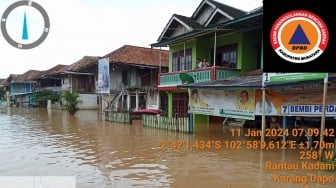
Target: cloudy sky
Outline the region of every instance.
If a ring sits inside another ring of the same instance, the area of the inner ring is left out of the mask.
[[[29,70],[46,70],[58,64],[63,64],[67,65],[72,64],[86,55],[93,56],[102,56],[117,49],[125,44],[146,47],[150,47],[150,44],[155,43],[168,21],[174,13],[190,17],[202,0],[95,0],[33,0],[46,10],[50,20],[50,31],[46,39],[37,47],[30,49],[19,49],[12,46],[6,41],[2,33],[0,33],[0,78],[6,78],[11,74],[21,74]],[[36,9],[25,6],[20,6],[12,10],[7,18],[6,24],[7,31],[11,38],[18,42],[25,44],[38,39],[41,34],[43,27],[43,19],[40,13]],[[251,10],[262,5],[262,0],[216,0],[222,3],[247,11]],[[12,4],[20,0],[0,0],[0,15],[2,16],[6,9]],[[26,13],[28,40],[22,40],[24,11]]]

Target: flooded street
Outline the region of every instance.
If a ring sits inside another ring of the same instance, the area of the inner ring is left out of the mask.
[[[106,122],[101,119],[101,114],[97,111],[78,111],[75,116],[69,116],[66,111],[41,109],[0,108],[0,176],[76,176],[77,187],[83,188],[96,187],[167,187],[246,188],[280,188],[284,187],[303,188],[313,188],[317,187],[330,188],[336,187],[336,173],[320,170],[270,170],[265,168],[265,162],[282,163],[301,163],[298,152],[289,150],[272,150],[260,152],[256,149],[232,148],[225,148],[225,141],[232,140],[229,128],[224,129],[219,125],[211,125],[210,130],[203,133],[192,134],[175,132],[143,127],[140,122],[135,122],[131,125]],[[277,174],[295,177],[308,177],[307,183],[283,181]],[[311,179],[313,175],[324,176],[335,180],[323,184]],[[194,144],[198,141],[210,141],[210,148],[205,148]],[[182,146],[176,148],[173,141],[178,141]],[[221,143],[221,148],[214,147],[217,141]],[[193,148],[187,147],[187,144]]]

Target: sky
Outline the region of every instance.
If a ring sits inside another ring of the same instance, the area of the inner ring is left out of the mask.
[[[34,48],[28,49],[19,49],[12,46],[6,41],[4,36],[0,31],[0,78],[6,78],[11,74],[21,74],[29,70],[47,70],[59,64],[69,65],[79,60],[84,56],[103,56],[125,45],[132,45],[136,46],[147,47],[156,42],[164,28],[173,14],[178,14],[190,17],[203,0],[59,0],[55,1],[51,0],[33,0],[37,3],[42,6],[47,13],[50,21],[50,25],[49,32],[46,39],[39,45]],[[6,20],[6,27],[8,35],[14,40],[23,44],[28,44],[37,40],[41,35],[43,31],[43,16],[34,8],[26,6],[19,6],[11,11]],[[249,11],[262,5],[262,0],[216,0],[219,2],[245,11]],[[0,15],[2,16],[6,9],[12,4],[20,0],[0,0]],[[22,40],[23,30],[24,11],[26,14],[27,32],[27,40]]]

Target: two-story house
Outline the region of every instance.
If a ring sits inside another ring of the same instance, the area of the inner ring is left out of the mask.
[[[37,90],[50,90],[60,92],[61,90],[62,82],[61,78],[58,74],[67,67],[67,65],[59,64],[57,65],[44,71],[40,71],[42,72],[34,78],[37,82],[37,86],[38,86]]]
[[[160,109],[160,97],[157,90],[158,76],[159,72],[167,72],[168,56],[168,51],[128,45],[125,45],[103,56],[85,56],[79,60],[59,70],[53,74],[49,74],[44,78],[60,78],[61,82],[62,91],[74,89],[79,93],[81,102],[78,107],[81,109],[100,109],[103,111],[107,109],[119,111],[131,111],[135,109]],[[101,76],[100,60],[107,60],[107,64],[104,66],[108,81],[107,89],[105,89],[103,93],[100,87],[102,75]]]
[[[102,59],[106,59],[109,64],[109,88],[110,92],[102,95],[103,109],[118,111],[125,111],[130,112],[141,109],[148,109],[165,110],[166,105],[159,101],[166,101],[164,93],[160,95],[157,89],[158,81],[158,74],[162,72],[167,72],[168,62],[168,51],[166,50],[155,49],[129,45],[125,45],[103,56]],[[160,99],[164,98],[164,100]]]
[[[10,105],[19,106],[32,106],[36,105],[36,100],[35,102],[34,94],[36,91],[37,87],[37,83],[35,79],[35,77],[41,73],[41,71],[35,70],[30,70],[22,74],[10,74],[8,78],[6,79],[5,84],[9,87],[7,87],[9,91],[8,94]]]
[[[61,82],[61,90],[63,91],[72,90],[76,90],[79,94],[79,100],[82,102],[78,104],[78,108],[82,109],[86,109],[95,110],[99,108],[99,103],[98,96],[96,93],[96,89],[95,84],[96,86],[97,69],[97,65],[99,57],[97,56],[83,56],[82,58],[71,64],[66,66],[55,73],[52,77],[60,78]],[[61,104],[65,104],[64,100]]]
[[[183,84],[194,83],[200,83],[224,79],[232,76],[239,75],[248,71],[258,69],[262,66],[262,33],[263,13],[262,8],[258,8],[250,12],[246,12],[239,9],[218,2],[213,0],[203,0],[190,17],[174,14],[169,20],[158,39],[157,43],[152,44],[152,47],[169,47],[169,73],[160,73],[158,87],[159,91],[168,92],[168,116],[188,117],[190,110],[189,101],[193,91],[177,87]],[[203,108],[204,113],[199,111],[192,114],[191,122],[196,123],[200,122],[205,123],[214,122],[223,120],[224,115],[213,116],[208,111],[212,109]],[[224,106],[227,101],[216,99],[211,99],[212,103],[216,105],[221,102]],[[199,68],[198,63],[207,60],[209,65],[200,67]],[[203,92],[203,96],[207,96],[207,92]]]

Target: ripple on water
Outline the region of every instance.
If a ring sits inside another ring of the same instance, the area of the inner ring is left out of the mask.
[[[206,133],[190,134],[147,128],[135,123],[131,125],[114,123],[102,121],[97,111],[81,111],[71,118],[65,111],[58,110],[32,109],[6,109],[0,110],[0,175],[45,175],[64,176],[71,175],[76,177],[78,187],[84,188],[99,187],[177,187],[223,187],[223,185],[241,185],[238,187],[251,187],[268,188],[270,184],[274,183],[272,177],[274,173],[263,169],[264,161],[298,161],[298,155],[291,152],[261,152],[254,150],[228,150],[222,149],[200,150],[179,150],[173,149],[161,150],[158,145],[163,141],[186,140],[190,142],[194,140],[222,140],[228,137],[227,133],[222,132],[222,128],[213,130]],[[303,171],[291,172],[297,175],[306,175]],[[326,184],[323,188],[334,188],[334,184]]]

